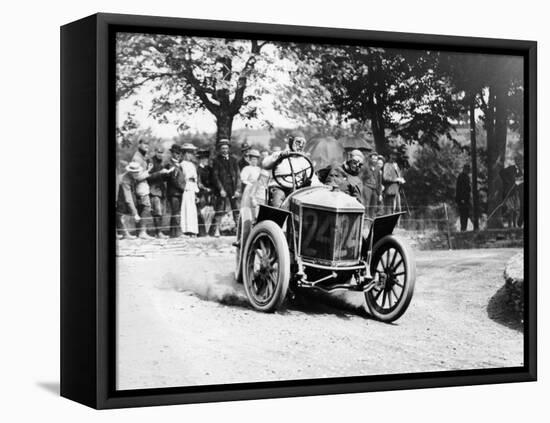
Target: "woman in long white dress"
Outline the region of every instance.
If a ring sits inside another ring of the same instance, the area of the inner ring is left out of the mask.
[[[199,191],[198,184],[198,177],[196,167],[192,160],[193,159],[196,148],[193,144],[189,143],[182,144],[182,149],[184,156],[180,165],[185,177],[185,187],[182,198],[181,209],[181,227],[182,231],[185,235],[195,237],[198,233],[198,219],[196,203],[196,195]]]

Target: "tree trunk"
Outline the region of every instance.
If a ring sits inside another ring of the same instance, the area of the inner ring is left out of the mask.
[[[233,120],[235,116],[225,111],[221,111],[216,116],[217,130],[216,139],[216,143],[223,139],[231,140],[232,128]]]
[[[502,192],[502,182],[500,176],[500,172],[504,167],[504,163],[506,150],[507,130],[506,92],[503,84],[496,84],[491,88],[491,92],[494,92],[494,127],[490,139],[488,134],[487,144],[488,166],[488,220],[487,224],[488,228],[502,228],[501,209],[500,205],[503,199]]]
[[[383,110],[381,110],[380,101],[376,95],[376,103],[372,103],[372,111],[371,126],[373,134],[376,152],[385,156],[388,156],[389,150],[388,145],[385,134],[385,124],[383,114]]]
[[[374,140],[376,152],[385,156],[387,156],[389,152],[385,136],[385,132],[384,127],[382,122],[382,124],[373,116],[371,123]]]
[[[470,103],[469,107],[470,111],[470,131],[471,149],[472,183],[473,212],[473,223],[474,231],[479,231],[479,203],[478,180],[477,151],[476,128],[475,114],[476,104],[476,96],[472,95],[470,98]]]
[[[381,105],[380,96],[377,92],[377,70],[378,66],[373,63],[369,63],[367,67],[369,77],[367,83],[369,92],[367,105],[368,105],[365,111],[365,116],[370,116],[372,133],[373,133],[375,148],[376,152],[387,157],[389,152],[385,134],[385,124],[383,114],[383,110]]]

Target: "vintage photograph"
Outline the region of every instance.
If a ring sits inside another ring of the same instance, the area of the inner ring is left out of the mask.
[[[116,34],[116,147],[116,250],[116,390],[125,390],[514,367],[524,366],[523,250],[524,246],[524,58],[520,56],[383,47],[364,44],[315,43],[120,32]]]

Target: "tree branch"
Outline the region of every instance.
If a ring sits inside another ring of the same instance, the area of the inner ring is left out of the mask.
[[[132,93],[135,89],[141,87],[147,82],[163,78],[169,76],[177,76],[180,74],[178,73],[163,72],[165,73],[151,73],[146,76],[141,80],[132,84],[125,84],[121,81],[122,86],[117,92],[118,96],[121,98]]]
[[[213,90],[204,87],[194,74],[192,68],[191,63],[186,61],[187,62],[182,72],[183,75],[187,81],[191,86],[207,110],[216,116],[219,112],[219,107],[210,100],[207,95],[208,93],[213,94]]]
[[[244,98],[244,94],[247,84],[247,80],[251,71],[253,70],[256,60],[256,56],[260,53],[261,49],[264,45],[268,43],[267,41],[259,44],[257,40],[251,40],[251,51],[250,55],[245,64],[238,78],[236,91],[230,107],[233,114],[237,114],[240,108],[243,104]]]

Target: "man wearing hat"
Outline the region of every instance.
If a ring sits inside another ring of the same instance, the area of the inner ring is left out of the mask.
[[[355,197],[359,202],[363,201],[362,195],[363,189],[363,183],[359,175],[365,159],[363,153],[359,150],[352,150],[347,161],[340,165],[332,166],[329,171],[324,184],[335,187],[351,196]]]
[[[390,157],[387,163],[386,162],[383,169],[384,199],[385,214],[389,214],[401,211],[401,202],[400,191],[401,185],[405,183],[405,179],[401,175],[401,171],[396,161],[397,159],[397,152],[391,152]]]
[[[152,238],[147,233],[147,228],[151,215],[150,187],[147,179],[149,175],[136,180],[136,188],[135,186],[137,203],[136,204],[141,218],[139,226],[140,226],[139,238],[146,239]],[[148,140],[143,138],[138,141],[138,149],[134,154],[131,162],[140,166],[142,170],[142,176],[146,170],[148,173],[151,169],[151,166],[147,159],[147,155],[150,147]]]
[[[239,167],[239,170],[241,170],[245,167],[249,165],[249,152],[251,148],[249,144],[246,141],[242,144],[241,149],[241,158],[238,163]]]
[[[160,146],[155,149],[155,153],[151,160],[152,167],[151,174],[148,179],[150,190],[151,210],[155,232],[155,236],[160,239],[168,238],[162,231],[164,210],[165,206],[164,203],[166,196],[166,185],[167,173],[162,171],[166,168],[164,161],[164,149]]]
[[[207,222],[209,227],[212,218],[213,208],[212,196],[213,188],[213,170],[209,163],[210,155],[210,151],[207,149],[200,149],[197,151],[198,167],[197,165],[198,183],[199,190],[197,203],[199,230],[199,236],[206,236],[207,232]]]
[[[378,165],[378,154],[374,152],[368,153],[368,162],[361,173],[361,177],[363,185],[362,202],[365,207],[367,216],[369,217],[373,217],[377,215],[379,207],[379,200],[382,190],[382,181],[380,169]]]
[[[144,169],[138,162],[132,161],[125,168],[126,173],[122,174],[119,191],[119,208],[124,214],[133,216],[136,223],[136,227],[139,232],[139,238],[146,239],[152,238],[146,232],[146,225],[144,221],[150,217],[150,210],[151,208],[149,194],[149,188],[148,184],[142,184],[149,176],[149,171]]]
[[[124,160],[120,160],[117,169],[116,202],[116,224],[118,239],[135,239],[136,237],[130,234],[124,220],[124,215],[134,216],[138,213],[135,207],[135,200],[134,185],[131,180],[125,180],[126,172],[126,168],[129,163]],[[123,182],[125,186],[123,188]]]
[[[216,215],[214,221],[214,236],[219,236],[219,225],[226,208],[228,202],[230,206],[236,223],[238,220],[239,199],[241,195],[240,188],[241,188],[240,171],[237,160],[229,154],[230,149],[229,140],[223,139],[218,142],[218,154],[213,161],[213,172]]]
[[[172,170],[167,180],[166,193],[167,199],[170,206],[170,237],[177,238],[182,236],[181,225],[181,205],[183,193],[185,186],[185,176],[181,168],[180,164],[183,155],[181,148],[178,144],[173,144],[170,149],[171,156],[170,163]]]

